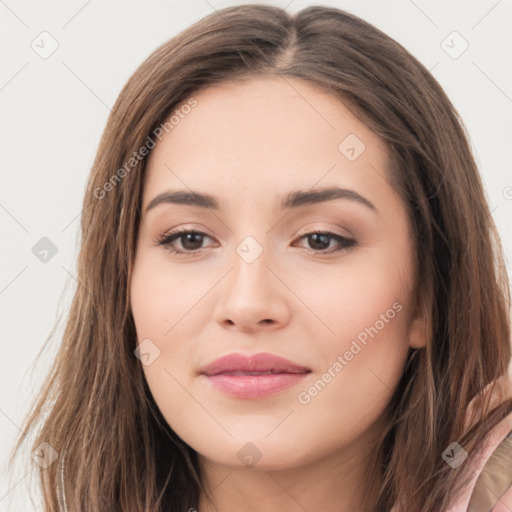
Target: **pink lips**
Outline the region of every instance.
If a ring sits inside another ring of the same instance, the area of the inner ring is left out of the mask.
[[[231,354],[220,358],[200,370],[200,373],[206,376],[214,388],[229,395],[240,398],[259,398],[273,394],[292,386],[301,381],[312,370],[281,357],[266,353],[261,353],[249,357],[239,354]]]

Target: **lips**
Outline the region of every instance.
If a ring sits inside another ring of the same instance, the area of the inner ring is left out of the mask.
[[[250,356],[245,356],[241,354],[231,354],[218,359],[201,369],[200,374],[204,375],[216,391],[238,398],[260,398],[271,395],[297,384],[309,373],[311,369],[275,355],[266,353],[262,353]]]
[[[312,370],[308,368],[297,364],[291,361],[272,354],[262,353],[248,357],[240,354],[232,354],[222,357],[200,370],[199,372],[209,376],[222,374],[239,375],[255,375],[285,373],[295,374],[308,373]]]

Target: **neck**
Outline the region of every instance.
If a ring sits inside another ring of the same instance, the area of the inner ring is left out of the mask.
[[[368,437],[363,436],[357,441],[315,461],[285,469],[273,470],[270,466],[263,469],[257,465],[250,469],[242,469],[223,466],[201,456],[199,457],[203,486],[207,492],[200,492],[198,512],[266,512],[270,510],[285,510],[289,512],[301,512],[312,510],[343,512],[367,512],[374,510],[378,482],[368,482],[367,460],[376,448],[375,442],[368,442]]]

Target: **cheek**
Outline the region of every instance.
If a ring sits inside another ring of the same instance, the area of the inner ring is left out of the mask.
[[[322,273],[315,274],[315,280],[305,274],[298,283],[301,296],[315,314],[308,322],[302,324],[311,343],[308,349],[314,361],[321,361],[316,370],[315,380],[300,390],[303,394],[297,396],[298,401],[320,417],[337,416],[358,411],[363,415],[368,406],[385,407],[402,374],[408,351],[408,328],[410,320],[408,280],[402,278],[392,257],[388,262],[382,257],[370,258],[336,270],[323,269]],[[333,403],[341,404],[339,408],[333,409],[328,406]],[[408,271],[403,261],[404,268],[399,271]]]
[[[295,321],[312,327],[316,326],[316,330],[311,332],[312,339],[321,337],[329,351],[342,349],[346,343],[361,334],[360,339],[363,343],[368,329],[382,340],[381,345],[391,338],[398,340],[404,338],[397,335],[406,333],[406,327],[409,319],[406,313],[409,300],[409,271],[407,262],[403,261],[403,269],[392,256],[386,262],[386,255],[375,250],[364,257],[357,255],[347,258],[342,264],[323,267],[319,265],[315,272],[298,272],[293,281],[294,291],[308,308],[310,312]],[[377,328],[378,335],[372,327]]]
[[[187,313],[193,303],[194,286],[181,287],[179,274],[174,273],[172,278],[161,266],[148,264],[140,258],[134,268],[131,287],[131,307],[137,334],[137,342],[140,354],[150,353],[148,360],[141,356],[142,369],[154,400],[171,428],[179,427],[174,421],[184,413],[189,416],[198,415],[199,411],[186,412],[191,408],[190,397],[184,390],[187,385],[187,379],[184,373],[190,363],[190,346],[182,341],[187,337],[182,330],[188,318]],[[174,411],[181,411],[177,415]]]
[[[215,282],[211,274],[202,279],[188,271],[183,272],[164,263],[152,260],[142,252],[138,257],[133,270],[131,286],[131,307],[137,334],[137,343],[141,352],[150,353],[149,363],[142,358],[143,370],[150,389],[156,402],[169,421],[168,411],[185,406],[190,397],[185,390],[194,374],[193,362],[198,358],[194,355],[199,349],[193,341],[199,339],[199,334],[204,327],[204,320],[198,317],[205,314],[201,301]]]
[[[131,289],[131,306],[139,340],[143,337],[155,337],[160,343],[172,338],[175,332],[187,325],[196,325],[189,320],[198,312],[193,310],[208,292],[214,282],[209,275],[202,279],[188,269],[184,269],[147,258],[143,255],[134,266]]]

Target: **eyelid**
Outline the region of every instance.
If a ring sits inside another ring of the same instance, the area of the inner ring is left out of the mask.
[[[312,228],[307,229],[304,227],[293,239],[292,246],[297,246],[296,244],[302,240],[307,240],[308,237],[314,235],[326,235],[338,245],[333,248],[329,248],[317,250],[311,248],[303,247],[307,253],[320,258],[349,251],[359,245],[357,241],[352,235],[346,236],[332,229]],[[176,249],[172,244],[186,234],[193,233],[214,240],[214,237],[201,230],[185,226],[169,230],[155,240],[156,246],[162,246],[172,254],[181,257],[192,257],[201,255],[208,247],[203,247],[191,250]]]
[[[153,242],[157,245],[165,245],[162,243],[170,238],[179,239],[181,234],[182,235],[192,232],[211,239],[215,239],[216,238],[201,229],[198,229],[193,227],[185,226],[179,226],[181,227],[171,229],[166,231],[162,235],[157,235]]]
[[[293,239],[312,233],[323,232],[331,233],[347,240],[359,241],[360,237],[362,234],[359,227],[348,219],[339,220],[338,222],[331,220],[327,221],[319,218],[309,222],[301,227],[296,233]]]
[[[349,233],[342,233],[330,227],[326,228],[318,227],[311,227],[311,224],[317,224],[313,222],[300,229],[294,237],[294,241],[298,238],[314,233],[320,233],[333,234],[346,239],[354,239],[353,235]],[[206,228],[197,228],[187,225],[185,225],[170,229],[159,235],[153,241],[157,243],[166,238],[181,233],[187,233],[192,232],[209,237],[209,238],[214,239],[215,237],[204,230]]]
[[[350,239],[354,238],[352,234],[347,233],[343,233],[338,230],[341,228],[334,228],[328,227],[324,228],[320,227],[308,227],[309,225],[298,231],[295,238],[299,238],[313,233],[324,233],[336,235],[346,239]]]

